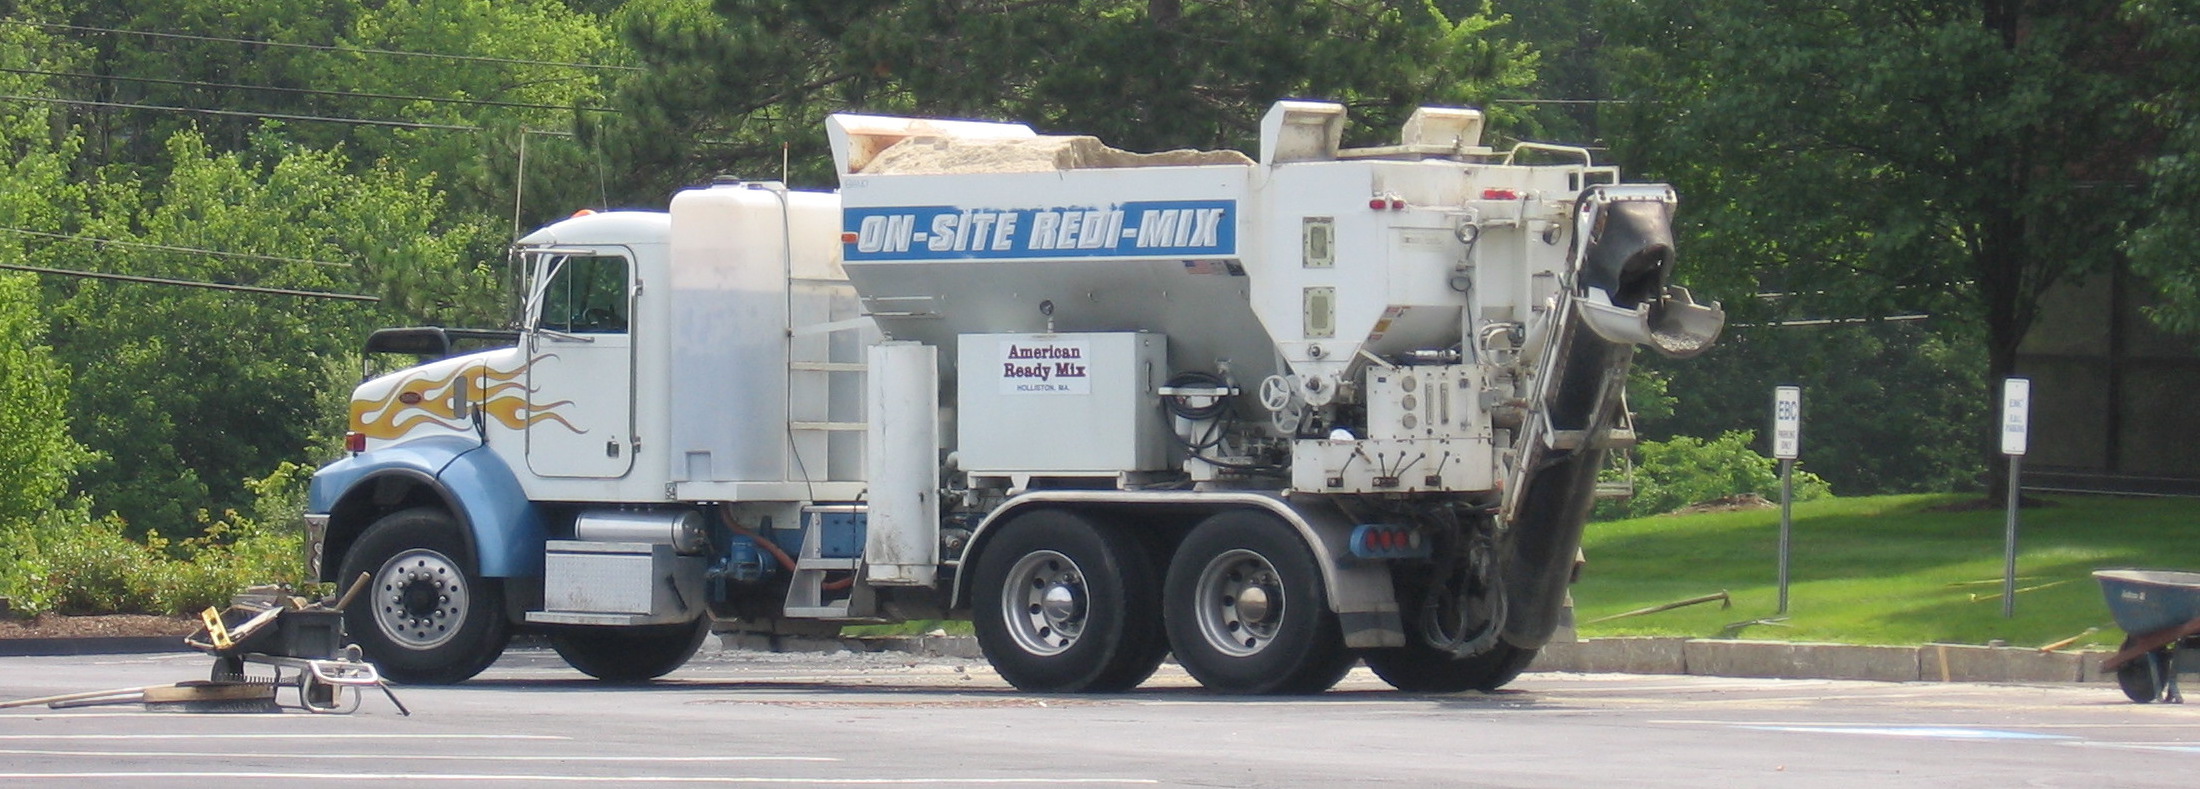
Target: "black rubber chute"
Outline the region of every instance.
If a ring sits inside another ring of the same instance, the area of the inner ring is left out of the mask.
[[[1663,293],[1675,255],[1669,204],[1660,202],[1640,201],[1620,201],[1605,205],[1591,234],[1582,265],[1581,282],[1585,287],[1602,289],[1611,296],[1614,306],[1629,307],[1655,301]]]

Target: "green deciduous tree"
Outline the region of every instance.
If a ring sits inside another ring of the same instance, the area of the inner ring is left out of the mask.
[[[30,274],[0,270],[0,538],[40,517],[64,498],[76,468],[90,456],[69,434],[67,369],[52,356],[37,278]],[[84,191],[70,180],[71,157],[79,142],[73,135],[53,135],[51,107],[33,104],[0,115],[0,229],[0,264],[22,266],[36,262],[25,252],[35,237],[19,232],[57,230],[70,206]],[[20,70],[44,70],[38,67],[65,60],[69,53],[40,30],[0,26],[0,66]],[[45,85],[37,75],[0,72],[0,93],[35,93]],[[0,545],[0,562],[7,562],[6,545]]]
[[[480,132],[350,126],[340,138],[360,163],[382,162],[416,176],[435,176],[437,186],[450,193],[453,208],[511,220],[516,193],[526,201],[521,222],[528,226],[582,207],[603,205],[600,186],[608,175],[601,163],[571,140],[572,115],[594,114],[604,102],[606,87],[624,58],[605,21],[556,0],[394,0],[361,8],[338,42],[348,48],[319,58],[309,78],[352,94],[331,110],[422,123],[481,128]],[[459,55],[467,59],[399,56],[385,51]],[[520,167],[524,143],[526,164],[523,188]],[[308,141],[313,147],[330,148],[328,141]],[[362,99],[365,95],[414,97]]]
[[[1604,4],[1615,18],[1608,73],[1633,103],[1618,117],[1624,128],[1608,128],[1625,161],[1675,183],[1689,199],[1687,248],[1698,284],[1708,286],[1740,321],[1930,313],[1949,336],[1977,342],[1989,381],[2013,372],[2017,349],[2049,288],[2115,264],[2117,228],[2138,208],[2131,168],[2149,134],[2133,103],[2141,88],[2130,54],[2136,36],[2108,0],[2052,4],[2012,0],[1771,3],[1724,0],[1643,0]],[[1974,451],[1987,454],[1989,422],[1972,425]],[[1982,401],[1991,395],[1981,386],[1957,395]]]
[[[1133,151],[1189,147],[1249,147],[1262,111],[1275,99],[1299,97],[1346,101],[1364,128],[1388,133],[1417,104],[1467,104],[1503,86],[1524,84],[1529,73],[1526,49],[1495,37],[1492,19],[1479,11],[1448,16],[1429,3],[1370,0],[1312,3],[1278,0],[1040,0],[1036,2],[889,0],[817,3],[788,0],[720,0],[709,14],[694,0],[638,0],[617,17],[623,35],[651,70],[621,84],[616,103],[625,114],[582,129],[625,170],[649,177],[631,187],[653,196],[724,170],[756,177],[776,175],[783,152],[792,152],[799,181],[829,183],[820,124],[826,113],[848,110],[1018,120],[1051,132],[1089,134]]]
[[[34,279],[26,274],[0,272],[0,436],[8,437],[0,443],[0,532],[25,524],[54,507],[66,493],[75,469],[89,454],[69,436],[69,419],[65,410],[67,375],[43,341],[44,326],[39,317],[39,297]]]
[[[449,229],[438,197],[419,182],[385,170],[350,176],[341,156],[269,146],[280,154],[263,163],[240,154],[217,154],[198,136],[184,132],[170,139],[168,177],[156,184],[110,183],[85,214],[81,235],[133,244],[103,248],[77,243],[53,243],[41,255],[64,268],[296,290],[384,295],[389,307],[379,309],[349,302],[119,282],[75,281],[53,308],[56,348],[77,372],[70,406],[80,438],[103,456],[84,470],[82,484],[100,508],[121,514],[135,530],[187,536],[200,526],[196,512],[241,507],[250,499],[242,484],[283,462],[318,456],[342,427],[330,397],[354,382],[343,371],[366,330],[377,324],[470,316],[495,303],[494,278],[469,263],[487,229],[478,224]]]
[[[2146,116],[2156,123],[2159,146],[2144,167],[2149,178],[2146,200],[2128,243],[2133,268],[2156,286],[2162,299],[2148,311],[2162,325],[2176,332],[2200,335],[2200,266],[2194,262],[2200,249],[2200,3],[2193,0],[2128,0],[2125,9],[2132,25],[2144,32],[2145,51],[2135,62],[2143,65],[2152,90],[2140,105]]]
[[[1962,394],[1984,390],[1984,362],[1972,344],[1916,322],[1849,325],[1740,327],[1727,331],[1713,351],[1688,361],[1646,357],[1639,364],[1665,378],[1673,401],[1666,416],[1641,419],[1644,438],[1662,440],[1754,430],[1760,438],[1757,450],[1768,453],[1773,389],[1779,385],[1803,387],[1802,459],[1843,495],[1950,491],[1973,487],[1984,472],[1984,459],[1975,447],[1976,426],[1991,421],[1991,402]]]

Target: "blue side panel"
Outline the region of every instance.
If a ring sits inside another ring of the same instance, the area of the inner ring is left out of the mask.
[[[354,486],[388,474],[432,480],[469,533],[484,577],[534,577],[543,573],[546,530],[537,507],[527,499],[517,479],[500,458],[472,439],[456,436],[439,436],[401,443],[339,460],[318,470],[309,486],[307,512],[328,514]]]

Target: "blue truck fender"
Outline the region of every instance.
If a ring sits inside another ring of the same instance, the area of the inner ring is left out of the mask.
[[[437,504],[455,519],[484,577],[540,577],[543,572],[546,531],[539,509],[527,497],[518,480],[501,458],[476,441],[456,436],[438,436],[398,444],[343,458],[318,470],[310,483],[306,513],[331,518],[325,538],[330,546],[342,548],[383,514],[420,505]],[[322,568],[323,579],[332,581],[338,562],[327,562]],[[392,489],[403,494],[377,493]]]

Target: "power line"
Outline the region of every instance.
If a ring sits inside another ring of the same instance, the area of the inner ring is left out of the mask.
[[[201,288],[206,289],[311,298],[372,302],[380,302],[378,297],[364,295],[261,287],[207,282],[36,267],[0,263],[0,270],[13,270],[41,274],[139,283]]]
[[[1893,323],[1923,321],[1932,319],[1934,315],[1927,313],[1906,313],[1881,316],[1823,318],[1809,319],[1781,319],[1762,322],[1742,322],[1727,324],[1732,328],[1797,327],[1862,325],[1873,323]]]
[[[0,226],[0,231],[12,232],[26,235],[65,240],[84,241],[98,244],[223,257],[235,257],[289,263],[299,263],[335,267],[352,267],[351,263],[335,262],[238,252],[232,252],[138,242],[125,241],[31,230],[22,228]]]
[[[420,57],[464,61],[622,71],[644,71],[641,67],[534,60],[408,51],[358,47],[280,42],[264,40],[180,34],[16,20],[0,20],[9,24],[52,29],[109,34],[120,34],[159,38],[242,44],[321,51]]]
[[[1492,103],[1507,104],[1546,104],[1569,105],[1621,105],[1635,103],[1631,100],[1609,99],[1541,99],[1525,98],[1523,99],[1493,99]]]
[[[402,128],[475,132],[485,131],[484,127],[463,125],[301,115],[292,114],[136,104],[0,94],[0,100],[39,102],[79,106],[192,113],[231,117],[242,117]],[[572,132],[524,129],[526,133],[568,137],[575,136]]]
[[[0,67],[0,72],[53,77],[126,81],[170,85],[204,87],[357,98],[421,101],[436,103],[514,108],[563,110],[570,108],[564,105],[512,102],[476,99],[458,99],[421,96],[236,84],[117,75],[105,75]],[[617,109],[594,107],[570,107],[582,111],[620,113]]]

